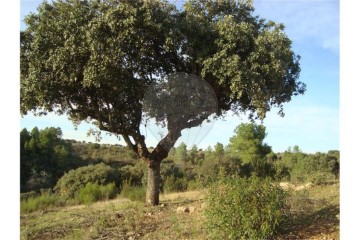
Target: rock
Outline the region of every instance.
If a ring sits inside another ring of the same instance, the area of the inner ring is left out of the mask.
[[[180,207],[178,207],[176,211],[178,213],[188,212],[191,213],[195,212],[196,208],[197,207],[182,206]]]
[[[189,212],[191,213],[195,212],[196,208],[197,207],[189,207]]]
[[[206,204],[207,206],[206,202],[205,202],[201,204],[201,209],[202,209],[206,208]]]
[[[295,190],[298,191],[310,188],[312,185],[312,183],[306,183],[306,184],[295,187]]]
[[[161,207],[165,207],[165,204],[163,203],[159,206]]]
[[[294,188],[296,189],[294,190],[299,191],[305,189],[305,186],[303,185],[301,185]]]
[[[283,188],[285,190],[289,189],[291,186],[291,184],[287,182],[280,182],[279,184],[281,188]]]
[[[187,207],[181,206],[183,207],[178,207],[176,211],[177,213],[188,212],[189,212],[189,207]]]

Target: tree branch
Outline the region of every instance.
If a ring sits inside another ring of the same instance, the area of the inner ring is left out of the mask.
[[[189,128],[190,128],[198,126],[205,120],[208,118],[201,117],[200,115],[200,117],[196,119],[189,122],[187,122],[184,124],[184,128],[182,129]]]
[[[137,152],[141,158],[146,159],[144,160],[149,160],[150,154],[147,148],[145,141],[145,137],[138,132],[132,135],[133,139],[134,138],[136,146]]]
[[[175,144],[176,140],[181,137],[181,130],[176,130],[178,131],[169,131],[167,135],[160,141],[150,155],[150,159],[151,159],[157,162],[161,162],[163,159],[167,157],[170,150]]]
[[[139,156],[137,157],[141,157],[138,152],[137,146],[131,142],[131,141],[128,135],[124,134],[121,134],[121,135],[123,138],[128,147]]]

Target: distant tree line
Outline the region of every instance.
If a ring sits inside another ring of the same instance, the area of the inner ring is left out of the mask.
[[[40,130],[36,127],[29,131],[25,128],[20,132],[20,182],[21,192],[36,191],[40,191],[40,189],[53,188],[59,179],[67,172],[85,165],[94,164],[102,162],[109,164],[117,165],[121,166],[131,162],[135,159],[134,154],[125,147],[118,145],[103,144],[82,142],[62,139],[62,133],[61,129],[52,127]]]
[[[183,191],[208,187],[216,178],[221,166],[228,175],[233,174],[243,177],[249,177],[253,175],[260,177],[269,177],[276,181],[309,182],[320,184],[339,179],[340,159],[340,152],[336,150],[331,150],[326,153],[319,153],[310,154],[302,152],[298,146],[290,147],[283,153],[274,153],[269,145],[264,142],[266,135],[266,130],[264,126],[253,123],[239,125],[234,132],[234,136],[229,139],[229,144],[225,146],[220,142],[203,150],[194,145],[190,148],[184,143],[172,148],[168,156],[164,161],[161,170],[161,182],[160,187],[163,192]],[[123,184],[139,187],[145,187],[147,182],[147,169],[145,164],[137,159],[136,155],[126,147],[117,145],[81,142],[73,140],[63,140],[61,128],[47,128],[40,130],[36,127],[29,131],[25,128],[20,132],[21,192],[28,192],[32,191],[39,192],[42,188],[64,194],[70,186],[77,186],[71,188],[71,192],[64,195],[75,196],[87,183],[98,184],[107,184],[114,183],[120,191]]]
[[[71,143],[62,139],[62,132],[60,128],[47,128],[40,130],[36,127],[29,132],[27,129],[23,129],[20,133],[20,169],[21,173],[20,176],[21,192],[34,190],[37,191],[42,188],[52,188],[56,183],[57,179],[61,177],[65,172],[71,169],[79,167],[81,164],[78,157],[74,156]]]

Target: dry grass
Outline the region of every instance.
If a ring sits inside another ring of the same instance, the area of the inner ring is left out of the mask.
[[[204,200],[206,195],[206,191],[204,190],[202,191],[192,191],[175,193],[163,194],[160,195],[160,201],[172,201],[181,199],[194,200]]]
[[[145,207],[143,203],[137,202],[132,202],[127,199],[120,198],[109,201],[95,203],[89,206],[84,205],[72,206],[45,212],[37,212],[21,215],[21,239],[141,239],[175,239],[196,239],[203,238],[205,234],[202,224],[204,219],[201,207],[205,193],[193,191],[193,192],[171,194],[167,195],[162,195],[162,201],[165,205],[153,207]],[[194,207],[198,210],[193,213],[184,213],[176,214],[176,208],[181,205],[189,205]]]
[[[317,200],[322,200],[320,199],[326,200],[329,204],[338,206],[340,201],[340,196],[339,192],[340,184],[339,182],[334,182],[336,183],[326,185],[324,186],[313,186],[313,187],[309,189],[309,196],[314,199]]]
[[[331,240],[340,239],[339,230],[340,222],[338,217],[340,209],[339,200],[339,181],[328,185],[315,185],[307,189],[299,191],[292,191],[290,199],[291,209],[291,214],[283,229],[283,234],[277,238],[279,239],[318,239]]]
[[[132,202],[127,199],[122,198],[96,203],[89,206],[82,205],[53,209],[47,212],[41,211],[21,215],[21,239],[149,239],[207,239],[204,223],[205,218],[201,206],[205,201],[206,191],[191,191],[189,192],[165,194],[160,196],[161,202],[165,205],[153,207],[145,207],[143,203],[137,202]],[[339,221],[336,216],[339,211],[339,183],[330,185],[322,186],[313,186],[307,190],[301,191],[294,191],[299,195],[294,195],[293,201],[298,201],[294,206],[291,218],[284,226],[284,232],[275,238],[280,239],[339,239]],[[196,208],[194,213],[176,213],[176,209],[180,206],[190,206]]]

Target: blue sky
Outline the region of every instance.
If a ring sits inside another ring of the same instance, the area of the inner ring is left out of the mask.
[[[264,121],[268,134],[265,140],[276,152],[284,151],[290,146],[298,145],[305,152],[327,151],[331,149],[339,149],[339,2],[330,0],[254,0],[255,13],[263,18],[283,23],[286,27],[285,31],[293,42],[293,50],[301,56],[301,72],[300,81],[307,83],[307,91],[305,95],[296,97],[289,103],[285,104],[285,118],[276,115],[277,109],[272,110]],[[236,126],[243,122],[247,122],[246,116],[235,117],[230,114],[225,121],[218,121],[211,124],[204,124],[201,129],[193,129],[183,132],[183,138],[178,140],[177,144],[183,141],[189,145],[196,143],[202,148],[209,146],[214,146],[218,141],[226,145]],[[45,117],[35,117],[30,114],[20,120],[21,127],[30,129],[36,126],[40,128],[51,127],[61,127],[63,131],[63,137],[77,140],[94,141],[93,137],[87,137],[87,130],[93,126],[83,123],[75,130],[73,124],[68,121],[66,116],[58,116],[51,114]],[[41,1],[35,0],[21,0],[21,9],[20,16],[22,20],[27,13],[34,12]],[[141,129],[147,138],[148,146],[155,146],[157,139],[150,133],[159,130],[154,126]],[[118,143],[117,138],[104,135],[102,142],[107,143]],[[26,26],[21,22],[20,25],[23,30]],[[182,1],[177,1],[178,6]]]

